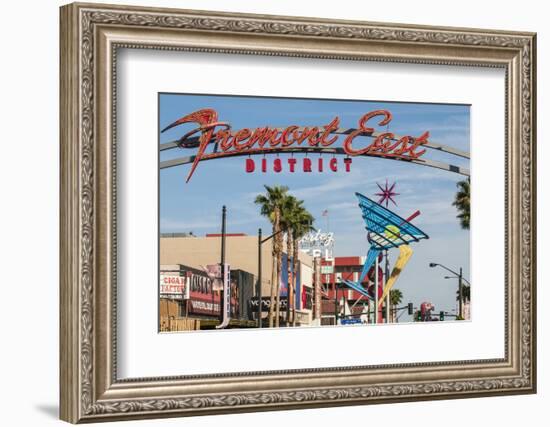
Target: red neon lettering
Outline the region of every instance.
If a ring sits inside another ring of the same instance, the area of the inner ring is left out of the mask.
[[[386,110],[375,110],[364,115],[359,121],[359,128],[354,131],[348,135],[343,144],[344,151],[350,155],[360,155],[365,153],[369,150],[370,146],[362,150],[354,150],[352,146],[352,141],[356,136],[365,134],[370,135],[374,132],[374,128],[368,127],[365,126],[367,121],[374,117],[379,116],[385,116],[378,124],[379,126],[383,126],[387,124],[391,121],[392,117],[391,113]]]
[[[289,158],[288,161],[291,174],[295,172],[295,166],[297,162],[298,161],[294,158]]]
[[[276,158],[274,161],[274,172],[279,173],[282,171],[282,165],[281,160],[280,158]]]
[[[177,120],[162,130],[162,132],[184,123],[195,123],[198,127],[182,136],[177,143],[182,148],[198,147],[186,181],[190,180],[199,162],[203,160],[246,154],[258,154],[283,151],[294,144],[298,146],[305,142],[312,147],[327,147],[338,141],[337,131],[341,120],[337,116],[329,123],[320,127],[300,127],[294,124],[283,129],[267,127],[254,128],[243,128],[233,132],[227,123],[218,122],[218,114],[215,110],[207,108],[193,112]],[[371,119],[379,118],[378,127],[391,123],[392,115],[388,110],[381,109],[365,113],[358,122],[358,128],[353,130],[343,141],[342,146],[343,152],[349,156],[366,155],[399,158],[406,160],[416,159],[424,154],[426,150],[419,148],[428,143],[429,132],[423,133],[420,137],[404,136],[397,140],[393,132],[384,132],[376,136],[370,144],[362,148],[354,147],[357,136],[373,136],[374,130],[369,123]],[[306,158],[303,161],[303,172],[312,172],[312,161]],[[255,163],[251,159],[246,161],[245,169],[248,174],[255,170]],[[216,143],[222,151],[206,153],[206,149],[210,143]],[[281,159],[274,161],[274,170],[278,173],[282,171]],[[344,159],[345,171],[349,173],[351,166],[351,158]],[[333,171],[337,171],[338,164],[335,160],[331,160],[328,167]],[[189,142],[187,138],[199,132],[198,145],[193,141]],[[289,160],[289,172],[294,172],[297,161]],[[261,169],[263,173],[267,172],[267,161],[262,158]],[[323,160],[318,158],[318,171],[323,172]]]
[[[295,141],[300,146],[304,140],[308,139],[308,143],[312,146],[316,145],[316,137],[319,131],[317,127],[312,128],[304,127],[300,134],[297,130],[293,132],[294,143]]]
[[[292,144],[293,142],[293,140],[288,140],[288,134],[295,131],[297,128],[298,130],[298,126],[289,126],[282,132],[281,136],[282,146],[285,147],[286,147]]]
[[[254,172],[255,168],[255,163],[252,159],[248,158],[247,160],[246,158],[246,169],[245,167],[246,173],[250,173]]]
[[[241,151],[245,149],[249,147],[249,143],[239,144],[239,142],[243,141],[250,137],[252,133],[249,128],[244,128],[235,133],[235,134],[233,138],[233,145],[236,151]]]
[[[257,128],[254,132],[250,139],[250,146],[252,146],[257,143],[262,149],[270,136],[266,135],[268,131],[268,128]]]
[[[329,161],[329,165],[330,169],[334,172],[337,172],[337,159],[335,158],[331,158],[330,163]]]
[[[339,123],[339,117],[335,117],[329,124],[324,126],[325,130],[322,134],[319,140],[320,144],[323,146],[329,146],[333,144],[338,138],[336,134],[332,139],[328,140],[327,141],[327,137],[333,132],[338,129]]]
[[[345,158],[344,161],[345,166],[345,170],[346,172],[350,172],[350,171],[352,160],[351,158]]]
[[[409,146],[404,141],[403,147],[395,152],[396,155],[406,155],[411,158],[415,159],[419,157],[425,153],[426,149],[419,151],[414,151],[419,147],[428,142],[427,140],[429,136],[429,132],[427,131],[417,138],[409,137],[403,137],[402,139],[408,138],[408,142],[412,142]]]
[[[162,132],[184,123],[197,123],[199,128],[185,134],[180,140],[181,143],[187,138],[198,131],[201,131],[201,134],[199,147],[186,181],[188,182],[202,157],[207,146],[210,142],[216,126],[223,124],[217,122],[218,116],[217,112],[212,109],[202,109],[181,118],[177,120],[162,130]]]
[[[270,145],[271,147],[275,147],[281,142],[280,137],[278,139],[277,135],[279,134],[279,130],[275,129],[270,129],[268,133],[269,135],[269,139]]]
[[[216,143],[220,143],[220,148],[224,151],[226,151],[230,149],[231,145],[230,139],[231,135],[230,131],[225,130],[221,130],[216,133]]]

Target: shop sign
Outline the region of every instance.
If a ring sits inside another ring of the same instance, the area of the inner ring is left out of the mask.
[[[179,299],[189,299],[189,284],[190,280],[188,276],[181,276],[173,274],[166,274],[160,273],[160,296],[164,298]]]
[[[222,271],[222,266],[219,262],[218,264],[213,264],[202,267],[205,272],[212,283],[212,290],[217,291],[223,290]]]
[[[206,315],[218,315],[220,307],[219,303],[219,299],[212,301],[212,298],[209,298],[206,296],[202,298],[194,296],[189,300],[189,311],[190,313]]]
[[[319,228],[319,230],[308,233],[299,240],[299,249],[313,257],[321,257],[327,259],[332,259],[334,243],[334,232],[322,232]],[[330,274],[333,272],[327,273],[323,273],[323,267],[327,266],[321,266],[321,274]]]
[[[360,318],[344,318],[346,319],[341,319],[340,322],[343,325],[348,325],[361,324],[362,322]]]
[[[268,312],[271,304],[271,297],[262,297],[261,304],[261,312]],[[251,312],[257,313],[258,309],[258,297],[254,297],[250,299]],[[287,307],[287,297],[280,297],[280,312],[286,311]]]
[[[301,311],[297,310],[295,314],[296,316],[296,321],[302,325],[309,324],[311,319],[311,317],[310,319],[311,313],[306,311]]]
[[[331,265],[322,265],[321,268],[321,274],[332,274],[334,271],[334,267]]]

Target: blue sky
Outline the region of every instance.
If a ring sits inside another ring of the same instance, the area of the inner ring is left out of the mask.
[[[469,279],[470,264],[469,249],[469,231],[461,229],[452,203],[456,190],[456,183],[465,177],[454,173],[408,163],[371,157],[353,158],[350,174],[343,171],[342,157],[339,158],[339,172],[319,172],[304,173],[299,166],[293,175],[285,165],[287,156],[283,155],[283,173],[268,172],[275,155],[269,155],[267,173],[258,172],[260,156],[253,157],[257,165],[256,172],[249,174],[244,172],[245,157],[219,159],[199,163],[189,183],[184,183],[191,165],[160,170],[160,232],[193,232],[198,235],[220,232],[221,206],[225,204],[228,210],[228,232],[242,232],[255,235],[260,226],[266,234],[272,227],[259,213],[259,207],[252,202],[257,194],[264,192],[264,185],[286,185],[295,196],[301,199],[316,219],[314,226],[326,231],[326,218],[321,216],[322,210],[329,210],[330,231],[335,232],[335,256],[364,256],[368,249],[363,221],[354,195],[356,191],[374,199],[378,188],[375,183],[396,182],[397,206],[391,208],[404,218],[419,209],[422,213],[413,222],[429,235],[430,239],[412,245],[414,254],[395,286],[403,291],[404,303],[430,301],[436,305],[436,309],[449,311],[455,307],[456,280],[445,280],[446,271],[427,267],[429,262],[441,263],[456,271],[462,266],[465,277]],[[470,108],[462,105],[399,103],[374,101],[348,101],[176,94],[160,94],[159,128],[163,128],[182,116],[202,108],[213,108],[219,112],[219,121],[230,122],[234,130],[264,126],[285,127],[290,125],[319,126],[329,123],[336,115],[340,117],[340,127],[356,127],[360,117],[371,110],[387,109],[394,115],[388,130],[397,134],[417,136],[429,130],[431,140],[470,152]],[[428,149],[424,157],[469,168],[469,160]],[[177,127],[160,134],[160,143],[171,142],[196,127],[191,124]],[[196,150],[173,149],[161,153],[160,161],[193,154]],[[390,251],[391,264],[398,255]],[[295,155],[299,162],[304,155]],[[408,320],[405,314],[400,320]],[[337,146],[344,140],[340,137]]]

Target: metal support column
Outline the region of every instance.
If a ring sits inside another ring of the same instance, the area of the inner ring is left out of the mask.
[[[258,288],[257,292],[258,302],[258,328],[262,328],[262,230],[263,229],[259,228],[258,233]]]

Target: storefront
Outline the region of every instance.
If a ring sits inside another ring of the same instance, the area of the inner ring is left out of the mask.
[[[257,327],[258,299],[258,238],[240,233],[231,233],[226,235],[226,259],[231,267],[231,279],[234,302],[232,302],[232,318],[255,322]],[[203,237],[188,235],[169,234],[160,236],[160,256],[163,266],[185,265],[187,271],[206,276],[202,267],[218,263],[222,236],[218,234],[208,234]],[[313,292],[313,276],[312,257],[307,254],[300,252],[298,256],[298,268],[293,272],[294,263],[290,257],[290,278],[295,287],[293,302],[291,309],[296,311],[301,324],[309,324],[311,318],[311,296]],[[269,311],[273,262],[271,240],[262,246],[262,318],[266,319]],[[188,314],[215,317],[219,310],[219,299],[207,294],[206,299],[195,294],[191,285]],[[288,254],[283,253],[280,283],[280,311],[282,319],[286,319],[286,310],[289,276]],[[304,302],[303,292],[310,296],[310,301],[307,308]]]
[[[160,265],[160,310],[161,324],[164,317],[174,317],[200,320],[200,329],[208,329],[215,325],[219,322],[221,310],[220,293],[211,277],[209,277],[206,271],[180,264]],[[230,316],[233,324],[242,327],[246,327],[248,323],[246,321],[249,315],[247,302],[254,293],[254,286],[255,280],[253,274],[240,270],[230,270],[230,290],[231,294],[230,303]]]
[[[221,236],[217,234],[208,234],[204,236],[192,236],[185,234],[170,233],[161,235],[160,242],[160,263],[164,265],[183,264],[200,270],[203,266],[220,263]],[[226,235],[226,262],[231,265],[232,270],[241,270],[254,275],[257,281],[258,267],[258,237],[239,233],[231,233]],[[262,244],[262,295],[270,295],[273,263],[272,258],[272,239]],[[310,255],[300,252],[298,258],[301,264],[306,265],[312,268],[313,259]],[[307,283],[312,283],[308,278]]]

